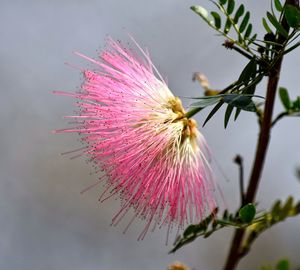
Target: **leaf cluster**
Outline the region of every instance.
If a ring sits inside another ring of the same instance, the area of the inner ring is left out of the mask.
[[[179,249],[183,246],[193,241],[197,238],[201,236],[204,238],[207,238],[216,231],[229,226],[238,228],[245,225],[252,221],[255,216],[256,210],[255,206],[252,204],[248,204],[235,213],[229,213],[227,209],[223,213],[221,218],[217,217],[218,212],[217,208],[209,215],[198,224],[192,224],[187,227],[183,233],[182,236],[178,236],[174,244],[173,249],[169,252],[174,252]]]
[[[300,202],[294,203],[293,197],[289,197],[283,204],[280,200],[277,200],[271,208],[269,212],[264,213],[260,218],[247,227],[246,232],[246,236],[242,248],[241,254],[244,255],[250,250],[251,245],[258,236],[263,232],[270,228],[276,224],[285,220],[286,219],[300,214]]]
[[[261,270],[291,270],[290,264],[288,259],[284,258],[282,259],[280,259],[276,264],[275,268],[273,267],[269,264],[263,265],[261,268]]]
[[[261,53],[262,53],[264,57],[271,57],[275,55],[277,50],[281,51],[284,49],[283,55],[293,50],[299,46],[300,42],[292,43],[299,37],[300,23],[300,8],[288,4],[284,6],[281,4],[280,0],[273,0],[273,5],[271,5],[271,12],[268,11],[266,14],[266,18],[262,18],[262,24],[265,29],[267,34],[265,36],[264,41],[265,45],[264,49],[260,44],[257,44]],[[283,36],[286,40],[285,46],[288,48],[283,48],[282,44],[277,44],[276,40],[279,35]],[[287,30],[283,27],[281,22],[284,17],[287,23],[291,30]],[[272,7],[275,6],[275,9]]]
[[[287,38],[288,36],[288,32],[284,28],[280,22],[281,16],[278,19],[275,10],[281,15],[283,13],[284,9],[280,1],[281,0],[274,0],[273,2],[275,7],[275,9],[274,11],[273,4],[271,7],[271,12],[267,11],[269,12],[266,13],[267,19],[263,18],[262,21],[262,23],[267,33],[272,34],[275,36],[276,34],[280,34],[285,37]],[[267,21],[275,28],[275,33],[269,25]]]
[[[206,23],[220,34],[235,44],[241,47],[247,51],[249,51],[249,46],[256,38],[258,34],[252,34],[252,30],[253,26],[250,22],[250,12],[245,10],[245,6],[242,4],[237,7],[235,0],[219,0],[218,2],[211,0],[212,3],[217,7],[217,11],[213,11],[209,13],[206,9],[201,6],[197,5],[191,7],[191,9],[201,17]],[[232,29],[236,33],[237,37],[235,38],[230,37],[229,34]]]
[[[214,105],[213,109],[209,113],[203,125],[207,123],[223,105],[227,105],[224,117],[224,127],[226,128],[235,109],[234,120],[236,120],[242,110],[254,112],[261,118],[260,113],[252,99],[255,95],[256,86],[261,81],[264,76],[269,76],[270,72],[280,58],[285,54],[300,46],[300,42],[293,42],[300,36],[299,32],[300,28],[300,9],[291,5],[282,5],[281,0],[272,0],[271,9],[262,20],[263,25],[267,33],[262,41],[258,39],[256,34],[252,35],[252,25],[250,22],[250,12],[246,10],[243,4],[237,5],[235,0],[220,0],[218,1],[210,0],[218,9],[210,12],[201,6],[197,5],[190,8],[196,13],[211,27],[227,39],[224,44],[225,48],[234,49],[249,59],[249,61],[235,82],[218,93],[220,95],[199,97],[197,102],[193,103],[192,107],[197,108],[197,112],[206,107]],[[298,111],[299,105],[299,101],[295,101],[293,105]],[[236,39],[229,36],[232,32],[236,32]],[[289,27],[285,28],[281,22],[285,20]],[[228,97],[223,95],[228,93]]]
[[[199,237],[207,238],[217,231],[225,227],[231,227],[243,229],[246,229],[246,236],[241,251],[240,256],[244,256],[250,249],[252,243],[260,234],[274,225],[285,220],[286,218],[295,216],[300,214],[300,200],[298,203],[294,203],[294,199],[290,197],[283,203],[279,200],[274,203],[270,210],[262,213],[257,213],[255,205],[250,203],[242,207],[235,213],[229,213],[227,209],[223,213],[221,217],[217,217],[218,209],[215,210],[203,220],[199,223],[190,225],[186,228],[182,235],[177,237],[175,241],[174,246],[170,252],[172,253]]]
[[[221,108],[223,104],[227,104],[227,108],[225,113],[224,122],[224,127],[226,128],[234,109],[235,109],[234,121],[237,119],[241,111],[241,110],[253,112],[256,112],[257,110],[256,106],[252,99],[253,97],[264,98],[255,94],[256,85],[263,79],[263,74],[257,70],[258,68],[258,63],[256,58],[254,56],[245,67],[239,77],[238,80],[223,90],[217,95],[208,96],[193,98],[199,101],[192,103],[192,107],[200,108],[202,109],[208,106],[215,105],[205,120],[203,126],[208,122],[217,111]]]

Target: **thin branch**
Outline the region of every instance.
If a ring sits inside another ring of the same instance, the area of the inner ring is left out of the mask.
[[[278,121],[284,117],[289,115],[289,113],[287,112],[281,112],[273,121],[271,127],[273,127]]]
[[[247,58],[251,60],[254,57],[252,56],[238,47],[233,44],[235,43],[233,43],[229,40],[224,40],[226,41],[222,44],[225,48],[229,49],[234,50]]]
[[[234,158],[234,162],[239,166],[239,183],[240,189],[241,205],[243,206],[245,204],[245,200],[244,185],[244,175],[243,158],[239,155],[238,155]]]

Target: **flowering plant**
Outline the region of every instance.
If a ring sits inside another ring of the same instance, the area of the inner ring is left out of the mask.
[[[235,82],[220,90],[212,90],[207,79],[203,74],[196,73],[194,79],[200,82],[206,95],[194,98],[190,111],[183,108],[180,98],[174,96],[150,59],[148,51],[143,49],[133,40],[139,51],[126,48],[120,43],[109,38],[107,48],[101,54],[98,61],[77,53],[82,57],[95,64],[96,70],[87,69],[83,71],[84,79],[81,89],[78,93],[58,93],[76,98],[79,110],[77,115],[68,117],[76,119],[75,126],[57,132],[75,132],[80,134],[85,147],[79,151],[86,156],[105,174],[100,175],[98,181],[88,189],[104,181],[106,188],[99,199],[103,201],[117,194],[121,199],[121,208],[111,222],[117,225],[132,208],[134,213],[125,231],[136,218],[145,219],[146,224],[138,239],[143,239],[150,227],[167,226],[170,231],[174,226],[178,230],[186,227],[182,235],[177,237],[171,252],[174,252],[201,236],[207,238],[215,232],[226,227],[235,228],[235,233],[224,270],[235,269],[240,259],[248,253],[254,240],[263,232],[279,222],[300,214],[300,204],[290,197],[284,202],[276,201],[269,211],[257,211],[255,197],[260,181],[272,129],[278,121],[287,116],[300,116],[300,96],[291,101],[287,89],[278,85],[283,57],[299,46],[300,12],[298,0],[286,0],[284,4],[277,0],[273,0],[271,9],[261,21],[266,32],[262,40],[254,33],[250,13],[243,4],[237,5],[235,0],[211,0],[217,10],[209,12],[201,6],[192,6],[192,10],[225,39],[223,44],[226,49],[234,50],[249,61]],[[237,155],[234,161],[239,166],[240,176],[240,191],[241,203],[233,214],[226,208],[221,214],[215,195],[216,184],[210,164],[210,152],[205,140],[192,117],[204,109],[213,106],[204,122],[203,127],[215,115],[222,106],[226,106],[223,125],[226,129],[233,113],[235,121],[242,111],[252,112],[257,118],[259,125],[259,136],[248,187],[244,188],[243,158]],[[284,110],[277,116],[273,117],[274,100],[278,91]],[[262,96],[256,95],[256,88],[265,76],[268,80],[266,94]],[[277,263],[282,267],[289,267],[287,260]],[[180,264],[176,264],[172,269],[180,269]]]

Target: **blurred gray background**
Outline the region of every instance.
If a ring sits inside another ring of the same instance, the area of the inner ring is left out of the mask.
[[[57,269],[88,270],[92,269],[111,270],[164,270],[174,260],[182,261],[195,270],[220,270],[225,259],[232,231],[226,230],[217,233],[206,240],[200,239],[172,255],[166,254],[172,245],[165,246],[166,230],[158,230],[148,234],[144,241],[138,242],[137,238],[143,225],[135,223],[126,234],[122,233],[124,226],[110,227],[110,221],[118,206],[118,201],[112,200],[100,205],[97,200],[102,188],[96,188],[80,196],[80,191],[96,180],[98,176],[91,174],[94,170],[82,159],[70,160],[69,156],[60,156],[62,152],[78,148],[78,137],[74,135],[52,135],[51,130],[65,127],[67,123],[61,116],[72,114],[74,99],[52,95],[52,90],[75,91],[80,86],[81,78],[79,71],[64,64],[65,62],[84,67],[91,65],[71,53],[76,50],[95,58],[108,36],[128,42],[127,32],[131,33],[142,47],[148,47],[154,63],[163,75],[168,78],[170,88],[178,96],[193,96],[202,94],[202,88],[191,80],[193,72],[200,71],[207,75],[213,87],[222,88],[237,78],[246,61],[233,52],[225,50],[221,45],[223,39],[217,36],[189,8],[197,0],[164,0],[140,1],[126,0],[62,1],[30,0],[24,1],[0,0],[0,87],[1,91],[0,108],[1,129],[0,154],[0,269]],[[225,172],[228,181],[217,168],[216,177],[228,205],[233,212],[239,201],[237,181],[238,171],[232,160],[238,152],[245,158],[246,176],[251,167],[257,135],[257,125],[255,117],[248,113],[243,113],[236,123],[231,122],[227,130],[223,130],[223,113],[219,112],[215,118],[202,130],[211,148],[215,158]],[[300,164],[299,137],[300,130],[299,119],[289,118],[279,123],[273,131],[271,145],[260,188],[257,198],[261,209],[268,207],[278,197],[284,199],[290,194],[300,198],[300,185],[295,176],[295,167]],[[249,256],[241,262],[239,269],[258,269],[262,263],[273,262],[284,256],[290,257],[293,265],[300,265],[299,250],[300,246],[299,217],[277,226],[263,235],[255,244]],[[286,86],[294,98],[299,92],[299,77],[300,51],[285,57],[280,85]],[[246,6],[253,11],[252,18],[259,33],[261,19],[270,3],[256,0],[246,2]],[[202,124],[207,110],[196,117]],[[198,2],[207,7],[212,7],[207,0]],[[277,103],[275,113],[280,112],[281,106]],[[263,86],[258,93],[264,94]]]

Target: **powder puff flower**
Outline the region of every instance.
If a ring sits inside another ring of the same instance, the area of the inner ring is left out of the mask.
[[[86,146],[82,152],[92,160],[105,174],[101,176],[99,181],[105,180],[107,187],[100,199],[102,201],[116,194],[121,198],[121,209],[114,217],[112,223],[117,224],[131,208],[135,214],[130,223],[137,217],[147,220],[146,225],[139,238],[143,238],[151,225],[167,225],[170,229],[174,224],[179,228],[191,223],[197,223],[210,211],[215,208],[211,170],[207,160],[208,149],[204,138],[197,128],[196,121],[187,117],[185,111],[179,98],[174,96],[150,60],[148,53],[144,51],[137,45],[141,52],[142,56],[137,56],[135,52],[125,48],[118,42],[108,39],[107,49],[101,53],[99,61],[78,54],[96,65],[97,70],[84,70],[84,80],[80,92],[76,94],[68,94],[77,98],[80,112],[72,118],[77,118],[76,127],[58,131],[59,132],[75,132],[80,134],[82,140]]]

